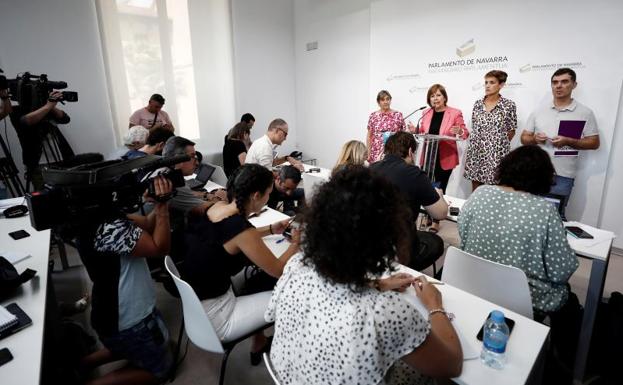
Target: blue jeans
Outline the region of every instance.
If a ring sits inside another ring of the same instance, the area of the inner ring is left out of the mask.
[[[112,336],[99,337],[105,347],[109,349],[114,355],[127,360],[132,364],[149,372],[159,379],[164,379],[168,374],[172,364],[172,358],[168,345],[169,336],[167,328],[158,311],[154,309],[152,313],[135,325],[127,329],[123,330]]]
[[[563,177],[556,175],[554,180],[554,184],[551,188],[548,195],[553,195],[556,197],[561,199],[560,205],[561,205],[560,211],[562,220],[566,220],[565,211],[569,198],[571,194],[574,183],[574,178]]]

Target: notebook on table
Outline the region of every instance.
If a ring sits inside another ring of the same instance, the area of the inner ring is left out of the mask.
[[[32,324],[32,321],[28,315],[15,303],[11,303],[5,307],[0,305],[0,340],[19,331]]]

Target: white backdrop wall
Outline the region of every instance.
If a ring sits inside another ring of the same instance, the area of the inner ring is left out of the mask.
[[[369,112],[369,39],[370,27],[369,0],[295,0],[295,18],[296,38],[295,43],[296,65],[296,88],[297,118],[300,129],[298,133],[298,140],[303,151],[307,156],[318,159],[318,164],[325,167],[332,167],[342,144],[351,139],[365,140],[367,119]],[[306,52],[306,43],[318,42],[318,49]]]
[[[426,88],[437,81],[447,86],[451,105],[461,108],[469,123],[473,101],[482,95],[482,75],[492,68],[483,63],[477,69],[445,72],[437,69],[429,72],[428,64],[459,59],[455,49],[473,38],[476,50],[471,58],[506,56],[502,63],[510,76],[504,94],[518,103],[519,131],[513,144],[517,146],[520,132],[529,113],[537,104],[551,99],[549,77],[558,64],[571,64],[579,75],[575,97],[595,111],[600,126],[601,149],[585,155],[569,213],[591,224],[598,224],[619,234],[614,246],[623,247],[623,221],[620,217],[620,197],[623,193],[623,170],[620,166],[623,149],[623,135],[612,135],[623,128],[623,119],[615,120],[616,112],[623,110],[620,99],[622,56],[612,48],[618,46],[616,38],[623,33],[617,17],[623,13],[623,4],[612,0],[600,1],[598,6],[579,1],[525,2],[459,1],[455,0],[433,3],[388,0],[368,1],[346,0],[325,1],[295,0],[297,113],[302,131],[298,134],[302,150],[318,158],[322,166],[330,167],[336,159],[340,145],[348,139],[364,139],[368,114],[377,108],[374,98],[379,89],[388,88],[394,96],[394,107],[406,113],[425,104]],[[449,187],[452,193],[462,195],[470,191],[459,171]],[[318,41],[318,50],[305,52],[305,43]],[[604,179],[609,158],[608,183],[604,191]]]
[[[601,209],[601,214],[599,226],[614,232],[618,236],[614,241],[614,246],[623,250],[623,211],[621,208],[621,199],[623,196],[623,99],[623,90],[622,90],[619,104],[612,145]]]
[[[60,128],[77,153],[94,152],[109,153],[114,147],[115,142],[112,119],[94,2],[78,0],[31,0],[20,2],[0,1],[0,67],[5,71],[7,78],[14,78],[18,72],[29,71],[34,74],[47,73],[50,80],[62,80],[69,84],[68,90],[78,91],[79,102],[59,106],[71,116],[71,123]],[[14,130],[7,117],[6,122],[14,160],[22,172],[21,149]],[[4,132],[4,122],[0,126]]]
[[[387,0],[373,3],[371,9],[371,94],[384,87],[393,93],[396,109],[403,111],[412,110],[425,103],[427,87],[435,83],[445,84],[449,95],[449,104],[462,110],[470,127],[471,108],[475,100],[483,95],[483,75],[491,69],[504,69],[509,75],[503,95],[515,101],[518,109],[518,132],[513,142],[517,143],[528,116],[539,104],[551,101],[550,76],[558,67],[567,66],[575,69],[578,74],[578,85],[573,96],[594,110],[603,144],[598,151],[586,151],[581,154],[580,165],[567,216],[593,225],[597,224],[623,75],[620,70],[623,64],[623,53],[611,49],[616,45],[620,31],[620,13],[612,11],[620,7],[617,1],[602,1],[598,8],[593,3],[577,2],[571,8],[568,1],[541,1],[506,2],[503,11],[506,16],[502,25],[496,19],[501,15],[499,6],[489,7],[490,2],[482,0],[466,3],[459,0],[446,1],[442,7],[435,3],[416,3],[405,0]],[[449,194],[468,196],[467,183],[459,169],[453,176],[462,186],[449,186]],[[553,28],[553,23],[559,25],[563,21],[569,25],[582,25],[581,33],[572,33],[569,28]],[[525,20],[530,20],[530,27],[526,28]]]
[[[256,139],[264,134],[271,120],[278,117],[286,120],[289,125],[289,134],[287,139],[278,151],[282,154],[288,153],[298,147],[297,138],[301,130],[296,114],[295,93],[295,74],[293,0],[232,0],[232,7],[236,101],[236,118],[228,128],[234,125],[243,113],[250,112],[255,116],[256,122],[252,132],[252,138]]]

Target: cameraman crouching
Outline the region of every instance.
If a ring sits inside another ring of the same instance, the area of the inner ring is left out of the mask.
[[[23,162],[26,168],[27,180],[31,181],[36,191],[43,187],[43,180],[39,164],[41,156],[45,153],[47,163],[68,159],[74,156],[74,152],[56,125],[70,123],[70,117],[63,111],[55,106],[62,100],[62,92],[54,91],[49,94],[48,101],[41,107],[31,112],[31,106],[23,105],[14,106],[10,115],[11,122],[15,129],[21,145]],[[62,158],[58,159],[55,153],[56,149],[52,149],[52,153],[48,155],[47,151],[44,147],[44,141],[50,140],[59,151]]]
[[[87,231],[80,237],[80,254],[93,282],[91,322],[105,348],[86,358],[83,363],[88,368],[118,359],[126,359],[131,365],[112,372],[99,379],[94,380],[92,384],[109,383],[156,383],[166,378],[172,364],[172,360],[168,344],[168,330],[155,306],[156,300],[154,287],[145,257],[164,257],[170,250],[170,231],[168,205],[166,201],[171,195],[172,183],[161,176],[154,179],[155,193],[154,210],[147,216],[121,214],[93,227],[94,231]]]

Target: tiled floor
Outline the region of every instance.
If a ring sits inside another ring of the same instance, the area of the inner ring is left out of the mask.
[[[217,384],[220,365],[220,355],[209,353],[200,350],[190,343],[188,347],[187,355],[179,369],[174,384]],[[253,368],[248,361],[249,341],[244,341],[230,355],[225,384],[231,385],[238,384],[272,384],[271,380],[263,364]],[[72,267],[66,271],[53,273],[53,279],[59,300],[69,302],[74,300],[90,289],[89,280],[74,251],[69,247],[69,260]],[[180,303],[166,292],[161,285],[157,285],[158,307],[163,314],[170,331],[173,340],[177,339],[181,317]],[[614,254],[610,261],[606,282],[604,296],[608,297],[613,290],[623,292],[623,257]],[[572,277],[570,282],[573,290],[583,302],[586,293],[590,268],[590,261],[581,259],[579,268]],[[447,245],[458,245],[459,240],[455,224],[444,220],[439,234],[445,241]],[[87,325],[88,313],[75,317],[79,321]],[[427,269],[426,274],[432,274],[432,269]],[[61,266],[57,259],[56,265]]]

